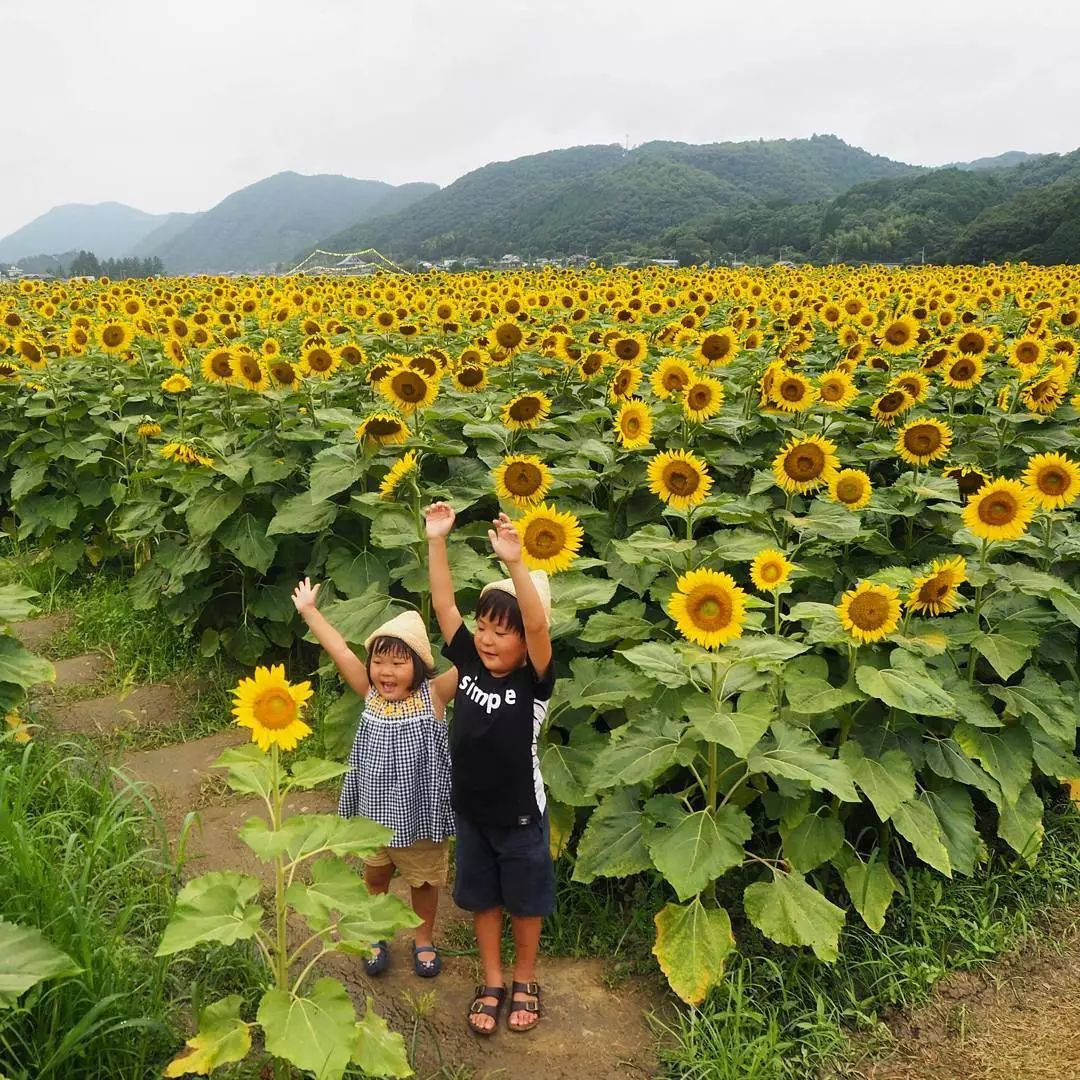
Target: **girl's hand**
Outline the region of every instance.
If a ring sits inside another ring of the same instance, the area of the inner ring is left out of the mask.
[[[316,608],[318,594],[321,584],[312,585],[308,577],[299,582],[292,594],[292,600],[297,611],[302,615],[308,610]]]
[[[488,531],[489,540],[495,553],[505,564],[509,565],[521,561],[522,555],[521,539],[514,524],[506,513],[501,513],[493,522],[494,528]]]
[[[428,538],[446,537],[452,529],[455,521],[455,513],[451,505],[445,502],[437,502],[428,506],[425,510],[426,534]]]

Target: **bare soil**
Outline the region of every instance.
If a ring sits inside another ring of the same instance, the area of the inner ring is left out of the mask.
[[[32,651],[41,653],[50,639],[71,624],[72,616],[70,612],[58,612],[53,614],[19,622],[12,625],[12,633],[24,646]]]

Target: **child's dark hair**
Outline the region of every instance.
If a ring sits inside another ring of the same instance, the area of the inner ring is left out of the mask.
[[[381,635],[373,641],[368,652],[366,667],[369,684],[371,683],[371,659],[378,655],[387,655],[398,658],[411,660],[413,665],[413,677],[410,684],[410,690],[416,691],[425,680],[435,677],[435,670],[427,667],[419,655],[401,639],[394,636]]]
[[[483,617],[515,632],[524,639],[525,635],[521,611],[517,599],[504,590],[492,588],[482,594],[477,604],[476,613],[477,618]]]

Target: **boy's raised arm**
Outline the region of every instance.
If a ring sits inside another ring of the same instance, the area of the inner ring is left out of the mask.
[[[454,525],[455,515],[451,506],[444,502],[437,502],[426,508],[425,513],[428,542],[428,557],[429,579],[433,608],[444,641],[450,643],[463,622],[457,606],[446,547],[446,538]]]
[[[542,676],[550,665],[553,653],[547,618],[542,602],[531,577],[521,557],[521,541],[513,522],[504,512],[493,523],[496,527],[488,532],[494,551],[507,567],[514,586],[521,614],[529,659],[537,676]]]
[[[370,687],[365,664],[350,648],[342,636],[317,609],[317,597],[320,585],[311,586],[310,579],[306,578],[297,585],[292,595],[293,604],[322,647],[332,659],[347,684],[361,697],[367,697]]]

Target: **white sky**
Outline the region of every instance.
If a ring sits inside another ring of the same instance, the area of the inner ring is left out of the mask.
[[[827,131],[870,151],[915,164],[939,164],[1019,149],[1035,152],[1068,151],[1080,143],[1080,6],[1067,0],[908,0],[904,4],[865,0],[668,0],[251,0],[0,0],[0,237],[59,203],[116,200],[153,212],[206,209],[234,190],[281,170],[336,173],[397,183],[419,179],[444,184],[488,162],[581,143],[641,142],[662,138],[696,142],[806,136]]]

